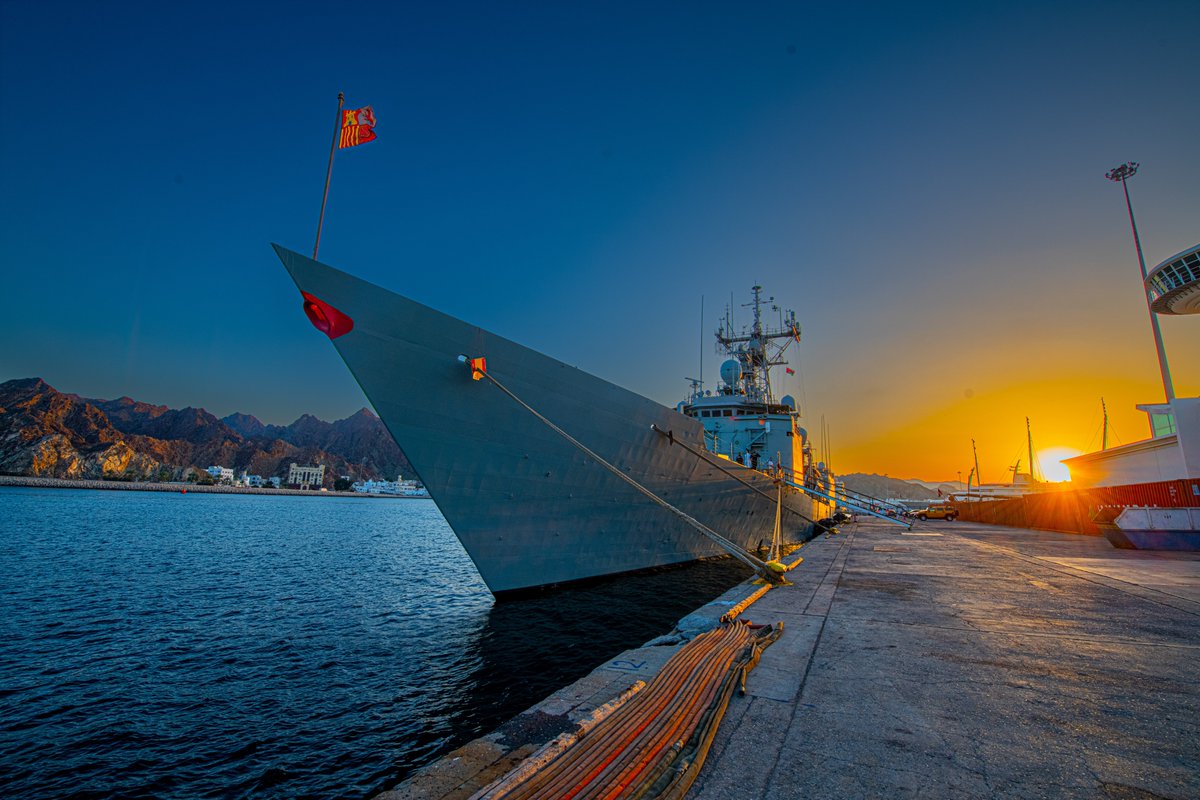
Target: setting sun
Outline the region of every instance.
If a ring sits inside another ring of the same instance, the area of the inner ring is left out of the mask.
[[[1039,478],[1049,482],[1062,482],[1070,480],[1069,470],[1062,464],[1062,460],[1082,454],[1080,449],[1066,447],[1053,447],[1040,450],[1037,455],[1038,466],[1040,473]]]

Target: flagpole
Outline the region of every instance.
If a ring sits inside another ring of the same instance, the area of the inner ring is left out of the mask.
[[[344,102],[344,93],[338,92],[338,108],[330,153],[324,190],[313,253],[313,259],[316,260],[319,246],[329,188],[334,157],[342,125],[342,110]]]

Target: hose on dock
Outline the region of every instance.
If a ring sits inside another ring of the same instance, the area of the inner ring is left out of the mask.
[[[530,777],[574,744],[646,686],[644,681],[639,680],[614,699],[596,709],[586,718],[578,724],[574,732],[561,734],[522,761],[516,768],[472,796],[472,800],[491,800],[503,797],[512,789]]]
[[[690,515],[661,498],[627,474],[594,452],[522,400],[493,376],[487,369],[484,359],[459,356],[459,361],[468,365],[475,380],[486,379],[528,412],[594,461],[656,504],[673,514],[730,554],[747,565],[769,583],[779,583],[783,581],[780,573],[739,545],[700,522]]]
[[[762,651],[782,634],[782,624],[758,627],[740,620],[700,635],[683,646],[648,685],[540,769],[515,782],[505,777],[474,794],[470,800],[534,800],[538,798],[560,798],[564,800],[615,800],[634,797],[640,800],[681,799],[698,774],[734,690],[757,663]]]

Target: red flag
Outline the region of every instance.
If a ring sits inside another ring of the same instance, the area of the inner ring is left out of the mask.
[[[789,367],[785,367],[785,370],[786,374],[793,375],[795,374],[795,370],[794,370]]]
[[[359,109],[349,110],[343,110],[342,124],[338,148],[346,148],[356,146],[373,140],[377,137],[373,129],[376,123],[372,107],[368,106]]]

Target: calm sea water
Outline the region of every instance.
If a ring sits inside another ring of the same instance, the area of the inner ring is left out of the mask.
[[[432,501],[420,500],[223,495],[0,488],[0,796],[7,798],[370,797],[438,755],[493,728],[615,654],[670,629],[678,618],[747,576],[737,561],[715,562],[496,604]]]

